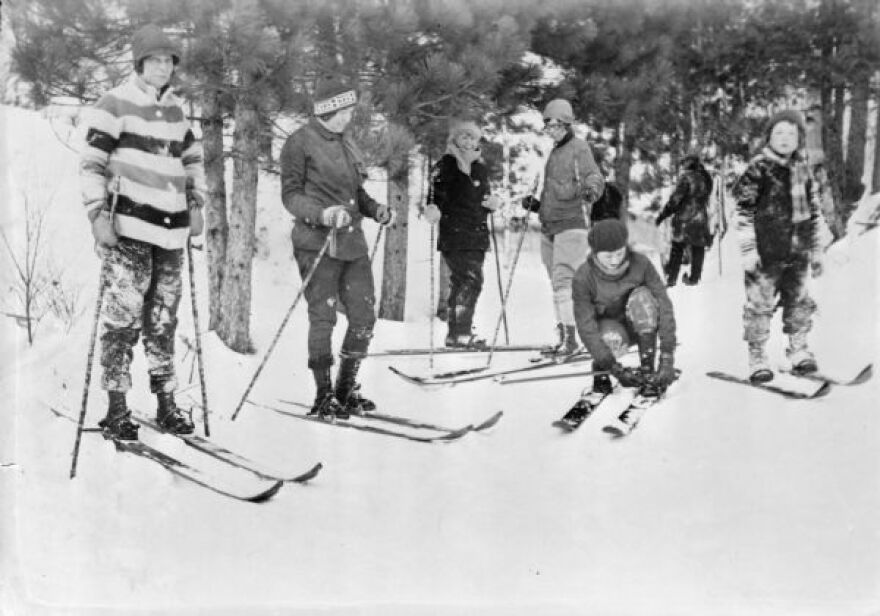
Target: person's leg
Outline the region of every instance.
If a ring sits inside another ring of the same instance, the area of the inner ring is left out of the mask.
[[[542,234],[540,247],[541,259],[552,287],[554,254],[554,237],[546,234]],[[557,340],[555,344],[548,347],[548,352],[554,353],[559,349],[563,347],[565,339],[565,329],[555,301],[554,302],[554,314],[556,322]]]
[[[684,242],[672,241],[670,250],[669,259],[665,269],[667,277],[667,287],[675,286],[677,282],[685,248]]]
[[[773,268],[768,270],[759,270],[751,272],[745,272],[744,279],[746,295],[746,302],[743,309],[744,339],[748,342],[749,356],[749,372],[751,381],[764,382],[771,380],[773,376],[766,353],[765,347],[770,335],[770,325],[776,306],[777,283],[779,275],[778,268]]]
[[[705,252],[705,247],[691,245],[691,261],[689,274],[688,274],[683,277],[684,284],[691,286],[698,284],[700,280],[704,262]]]
[[[553,260],[551,281],[553,289],[554,304],[559,321],[562,325],[564,337],[562,345],[555,353],[559,356],[565,356],[573,354],[579,347],[574,314],[574,309],[572,297],[572,282],[576,271],[586,260],[589,250],[588,239],[588,231],[584,229],[572,229],[560,233],[555,236],[553,246]]]
[[[780,283],[780,291],[782,311],[783,332],[789,335],[789,344],[786,350],[786,355],[789,360],[794,371],[802,373],[815,372],[818,368],[814,355],[809,349],[807,340],[808,334],[812,327],[812,317],[817,308],[815,301],[809,295],[806,283],[809,272],[809,266],[805,259],[787,267],[783,273]]]
[[[99,426],[115,437],[125,440],[136,440],[138,427],[132,420],[126,401],[126,395],[132,385],[130,369],[134,346],[139,338],[142,326],[144,296],[149,286],[152,264],[149,244],[121,237],[118,245],[107,250],[103,262],[104,296],[101,314],[101,342],[102,388],[108,392],[109,405],[106,416],[99,422]]]
[[[174,398],[177,382],[174,365],[174,352],[175,334],[178,321],[177,316],[182,290],[181,278],[183,250],[168,250],[152,246],[152,277],[150,286],[145,296],[143,312],[144,332],[143,341],[150,379],[150,389],[158,398],[157,421],[164,428],[177,434],[191,434],[194,430],[194,425],[190,416],[182,412],[176,405]]]
[[[626,316],[629,326],[636,335],[641,370],[644,376],[654,375],[657,340],[658,314],[658,301],[647,287],[637,287],[631,291],[626,303]]]
[[[370,400],[360,395],[357,377],[361,362],[366,355],[376,322],[375,307],[375,294],[372,273],[368,256],[343,264],[340,282],[340,299],[345,306],[348,317],[348,325],[340,353],[340,364],[334,389],[337,400],[349,412],[361,413],[375,410],[376,405]]]

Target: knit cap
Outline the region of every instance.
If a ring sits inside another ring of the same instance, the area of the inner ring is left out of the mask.
[[[616,219],[604,219],[594,224],[591,229],[588,235],[588,242],[591,248],[594,253],[603,252],[614,252],[626,246],[628,238],[628,231],[626,225],[622,222]]]
[[[770,117],[765,126],[765,137],[768,139],[775,125],[781,122],[788,122],[794,124],[798,129],[801,135],[806,135],[806,124],[803,115],[797,111],[788,109],[776,113]]]
[[[337,76],[327,75],[318,79],[314,89],[313,102],[313,113],[318,116],[330,113],[353,106],[357,103],[357,95],[354,89]]]
[[[543,115],[543,120],[557,120],[566,124],[572,124],[574,121],[574,113],[571,105],[566,99],[554,99],[549,102],[545,108]]]
[[[147,24],[136,31],[132,40],[132,50],[134,63],[136,67],[141,61],[150,56],[166,53],[172,57],[174,64],[178,64],[180,60],[180,50],[177,44],[166,35],[161,28],[154,24]]]

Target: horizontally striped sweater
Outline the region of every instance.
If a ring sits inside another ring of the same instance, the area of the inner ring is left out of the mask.
[[[119,196],[115,210],[116,231],[119,235],[149,243],[167,249],[183,248],[189,235],[189,216],[186,194],[192,190],[204,204],[206,188],[201,145],[195,139],[178,98],[167,88],[161,93],[134,73],[130,79],[102,96],[91,111],[86,122],[86,143],[80,158],[80,172],[83,201],[91,220],[98,208],[110,208],[110,195],[119,176]]]

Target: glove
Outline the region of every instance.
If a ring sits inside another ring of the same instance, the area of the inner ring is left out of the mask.
[[[823,261],[821,257],[815,257],[815,255],[811,261],[811,269],[812,277],[816,278],[820,277],[823,273],[824,269]]]
[[[757,251],[754,250],[742,255],[742,259],[743,269],[747,272],[753,272],[759,269],[761,264],[760,261],[760,257]]]
[[[667,387],[675,380],[676,376],[674,366],[674,357],[672,353],[661,352],[658,361],[658,368],[654,376],[654,382],[658,385],[665,389]]]
[[[440,220],[441,216],[441,212],[437,206],[433,204],[429,204],[424,211],[424,215],[429,224],[436,224]]]
[[[385,204],[380,204],[377,210],[376,217],[376,221],[380,224],[384,226],[390,225],[393,221],[395,217],[394,215],[394,211],[389,205]]]
[[[533,196],[529,195],[524,197],[522,201],[522,207],[528,211],[535,212],[539,210],[541,205],[540,201]]]
[[[343,205],[334,205],[323,210],[321,214],[321,222],[324,226],[336,228],[342,228],[350,224],[351,220],[351,216]]]
[[[189,212],[189,224],[190,230],[189,235],[195,237],[201,235],[204,229],[204,217],[202,207],[190,207]]]
[[[488,209],[493,212],[498,210],[503,204],[502,199],[496,195],[489,195],[482,201],[482,206]]]
[[[622,366],[619,362],[615,362],[610,369],[611,374],[616,378],[623,387],[640,387],[644,382],[644,376],[636,369]]]
[[[101,210],[92,221],[91,226],[93,237],[100,248],[109,248],[118,245],[118,238],[111,217],[110,212],[106,210]]]
[[[667,216],[662,213],[656,218],[655,222],[655,226],[659,226],[663,223]]]

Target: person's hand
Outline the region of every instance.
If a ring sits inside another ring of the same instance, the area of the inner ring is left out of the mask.
[[[760,267],[760,257],[756,249],[742,255],[742,263],[744,271],[749,272],[757,271]]]
[[[824,266],[822,258],[815,255],[811,261],[811,269],[812,277],[815,278],[821,277],[824,271]]]
[[[654,376],[654,382],[658,385],[665,389],[667,387],[674,381],[676,377],[674,365],[674,357],[672,353],[661,352],[658,361],[658,368]]]
[[[386,204],[380,204],[377,209],[376,217],[376,221],[380,224],[384,226],[390,225],[394,221],[395,213],[392,207]]]
[[[425,219],[432,225],[437,223],[440,219],[442,214],[438,207],[434,204],[430,204],[425,207],[424,213]]]
[[[115,230],[109,210],[101,210],[92,221],[91,226],[92,233],[97,245],[101,248],[110,248],[118,245],[118,237]]]
[[[655,226],[659,226],[663,223],[666,218],[666,216],[662,213],[657,216],[657,217],[655,221]]]
[[[611,374],[616,378],[623,387],[636,387],[641,386],[644,382],[644,377],[638,369],[627,367],[623,367],[619,362],[615,362],[610,369]]]
[[[496,195],[489,195],[482,201],[482,206],[488,209],[493,212],[498,210],[503,204],[502,199]]]
[[[522,207],[528,211],[535,212],[539,210],[541,205],[540,201],[533,196],[529,195],[524,197],[522,201]]]
[[[325,226],[335,228],[342,228],[349,225],[351,221],[351,216],[343,205],[334,205],[324,209],[321,214],[321,223]]]
[[[195,237],[201,235],[204,229],[204,215],[201,207],[190,207],[189,212],[189,235]]]

